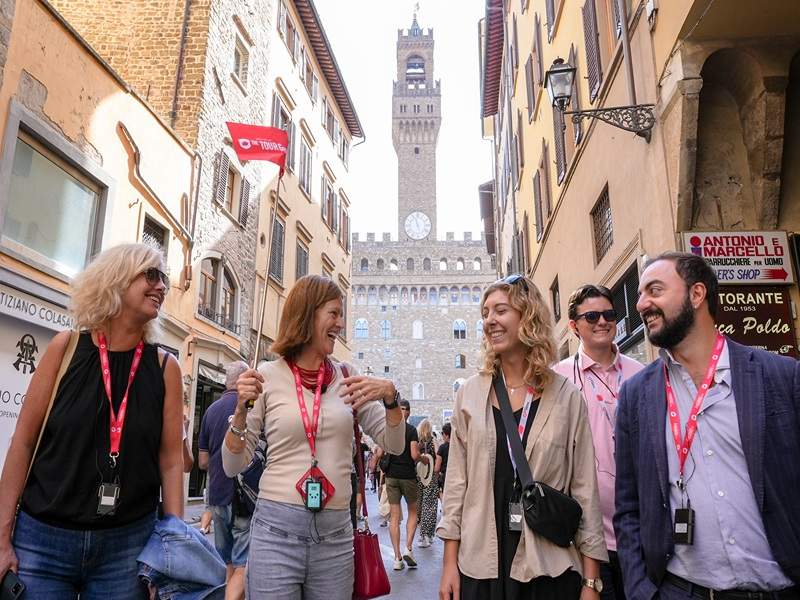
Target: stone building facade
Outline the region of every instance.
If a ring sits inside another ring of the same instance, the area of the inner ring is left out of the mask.
[[[398,239],[385,232],[379,240],[370,232],[363,241],[357,233],[353,238],[353,300],[352,319],[353,359],[356,367],[393,380],[403,396],[412,402],[412,416],[428,416],[438,428],[452,411],[455,390],[478,366],[482,326],[479,309],[480,298],[485,287],[495,279],[495,267],[485,248],[484,239],[473,239],[469,231],[458,241],[453,233],[447,233],[445,240],[437,240],[435,151],[441,119],[441,86],[433,77],[433,31],[419,28],[415,15],[411,29],[398,31],[397,52],[397,77],[393,89],[393,139],[398,158]]]

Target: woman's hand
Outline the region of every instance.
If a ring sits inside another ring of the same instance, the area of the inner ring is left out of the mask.
[[[259,397],[263,390],[264,377],[255,369],[249,369],[240,375],[236,385],[238,397],[236,412],[241,415],[246,415],[248,407]]]
[[[460,596],[460,574],[458,570],[457,564],[445,561],[440,581],[439,594],[439,600],[459,600]]]
[[[391,380],[360,375],[345,378],[343,381],[343,386],[340,396],[344,399],[345,403],[351,405],[354,411],[358,411],[361,407],[369,402],[377,400],[390,400],[395,396],[396,392],[395,386]]]
[[[10,570],[18,574],[18,561],[11,542],[10,538],[3,536],[3,538],[0,542],[0,582],[6,574],[6,572]]]

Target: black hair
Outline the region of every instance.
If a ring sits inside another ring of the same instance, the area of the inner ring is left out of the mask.
[[[718,279],[713,269],[703,257],[691,253],[672,251],[662,253],[646,262],[644,269],[659,261],[665,260],[672,261],[678,274],[689,288],[697,283],[703,284],[706,289],[706,300],[710,315],[715,318],[718,304]]]
[[[442,434],[447,436],[450,437],[451,433],[452,427],[450,422],[446,422],[442,427]]]
[[[407,408],[410,412],[410,405],[409,401],[405,399],[401,399],[399,402],[399,406],[402,408]]]

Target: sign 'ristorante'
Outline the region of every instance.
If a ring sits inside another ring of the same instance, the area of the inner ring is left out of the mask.
[[[704,257],[716,272],[720,284],[773,284],[790,283],[794,281],[787,237],[786,233],[781,231],[753,232],[687,232],[683,234],[685,249],[694,254]]]
[[[798,352],[789,292],[785,286],[721,286],[718,293],[717,325],[720,332],[743,344],[798,359]]]

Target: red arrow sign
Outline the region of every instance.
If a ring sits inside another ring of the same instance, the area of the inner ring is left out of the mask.
[[[766,269],[765,274],[767,279],[772,280],[786,280],[788,276],[788,272],[781,268],[779,269]]]

